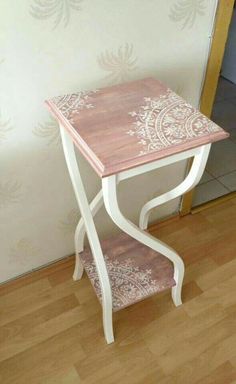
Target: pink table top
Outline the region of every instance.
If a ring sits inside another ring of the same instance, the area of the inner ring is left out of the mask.
[[[159,81],[152,77],[123,84],[86,92],[81,92],[52,98],[46,102],[54,116],[70,134],[75,144],[100,177],[104,177],[190,149],[226,138],[230,135],[202,114],[183,99]]]

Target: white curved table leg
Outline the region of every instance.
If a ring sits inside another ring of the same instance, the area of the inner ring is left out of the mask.
[[[112,343],[114,340],[112,320],[112,295],[111,288],[106,266],[97,233],[94,223],[93,218],[86,195],[81,177],[79,171],[76,159],[73,142],[69,134],[65,131],[63,127],[60,127],[63,147],[66,161],[73,186],[76,197],[82,216],[84,220],[84,224],[94,259],[100,284],[102,296],[103,320],[103,324],[104,332],[107,343]]]
[[[197,185],[201,178],[204,171],[210,150],[211,144],[209,144],[201,147],[199,154],[195,155],[191,168],[187,176],[183,182],[172,190],[165,193],[149,201],[143,206],[140,214],[139,225],[140,229],[147,229],[149,216],[152,209],[156,207],[182,195],[192,189],[196,185]]]
[[[79,253],[83,251],[84,249],[84,241],[86,232],[83,217],[81,217],[76,228],[74,238],[76,255],[75,260],[75,267],[74,271],[73,278],[75,281],[80,279],[82,277],[83,271],[84,269],[80,259]],[[103,197],[102,190],[100,190],[90,204],[90,210],[93,218],[102,206],[103,204]]]
[[[120,228],[126,233],[138,241],[158,252],[162,254],[172,261],[174,265],[174,278],[176,282],[176,286],[172,288],[172,297],[176,307],[182,303],[181,298],[181,293],[182,285],[184,274],[184,264],[182,260],[178,254],[170,247],[161,241],[157,239],[148,233],[144,231],[139,228],[129,220],[124,217],[119,208],[117,196],[117,175],[113,175],[102,179],[102,183],[104,202],[106,209],[108,213],[112,219],[117,225]]]

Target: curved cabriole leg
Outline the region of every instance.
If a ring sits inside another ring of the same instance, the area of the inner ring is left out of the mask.
[[[143,206],[140,214],[139,225],[140,229],[147,229],[148,225],[148,221],[151,210],[156,207],[182,195],[190,190],[196,186],[200,180],[204,171],[210,150],[211,144],[207,144],[209,145],[202,146],[199,154],[195,155],[191,168],[187,176],[183,182],[172,190],[165,193],[149,201]]]
[[[80,252],[82,252],[84,248],[84,241],[86,230],[85,232],[85,227],[83,218],[81,217],[78,223],[76,228],[74,237],[75,249],[75,266],[73,275],[73,279],[76,281],[80,279],[82,277],[84,269],[83,265],[80,259]]]
[[[84,226],[87,234],[97,271],[102,295],[103,321],[103,327],[106,340],[108,344],[114,341],[112,318],[112,295],[111,288],[106,266],[97,233],[94,223],[93,218],[86,195],[81,177],[79,171],[74,150],[73,141],[63,127],[60,127],[64,153],[70,176],[76,197],[84,222]],[[83,233],[82,221],[77,232]],[[78,243],[78,251],[80,247],[82,243]]]
[[[79,253],[81,253],[84,249],[84,242],[86,231],[84,222],[83,217],[81,217],[75,231],[75,235],[74,238],[76,255],[75,258],[75,267],[74,271],[73,278],[75,281],[80,279],[82,277],[84,268],[81,262]],[[102,190],[100,190],[93,200],[91,202],[89,207],[92,215],[94,217],[103,204],[103,199]]]
[[[102,179],[103,194],[105,207],[108,213],[112,219],[117,225],[120,228],[126,233],[138,241],[167,257],[167,258],[173,262],[174,268],[174,277],[176,285],[172,290],[172,297],[175,305],[177,306],[182,303],[181,298],[181,292],[184,274],[184,264],[182,260],[178,254],[170,247],[161,241],[157,239],[148,233],[144,231],[139,228],[129,220],[124,217],[119,208],[117,196],[117,179],[116,174]]]

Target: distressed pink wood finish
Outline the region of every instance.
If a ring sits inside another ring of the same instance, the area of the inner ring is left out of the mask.
[[[117,311],[132,304],[144,299],[149,296],[175,286],[175,282],[173,276],[173,264],[165,257],[146,246],[133,239],[126,234],[121,234],[101,242],[101,244],[107,269],[112,290],[113,307],[113,311]],[[101,291],[93,257],[90,250],[86,250],[81,253],[81,259],[90,280],[100,301],[101,301]]]
[[[56,97],[46,102],[57,119],[70,133],[76,145],[101,178],[110,175],[190,149],[220,140],[228,137],[228,133],[212,122],[180,97],[160,82],[152,78],[145,79],[88,92],[80,92],[75,94]]]

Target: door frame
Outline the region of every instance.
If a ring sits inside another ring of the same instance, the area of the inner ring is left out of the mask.
[[[200,111],[209,118],[210,118],[214,102],[221,68],[224,55],[225,47],[228,35],[230,23],[234,7],[235,0],[219,0],[218,2],[215,20],[213,37],[207,64],[206,73],[202,90],[200,101]],[[180,215],[183,216],[190,213],[192,208],[192,204],[194,192],[194,189],[186,193],[183,197],[180,211]],[[190,169],[191,165],[191,161],[189,161],[187,168]]]

